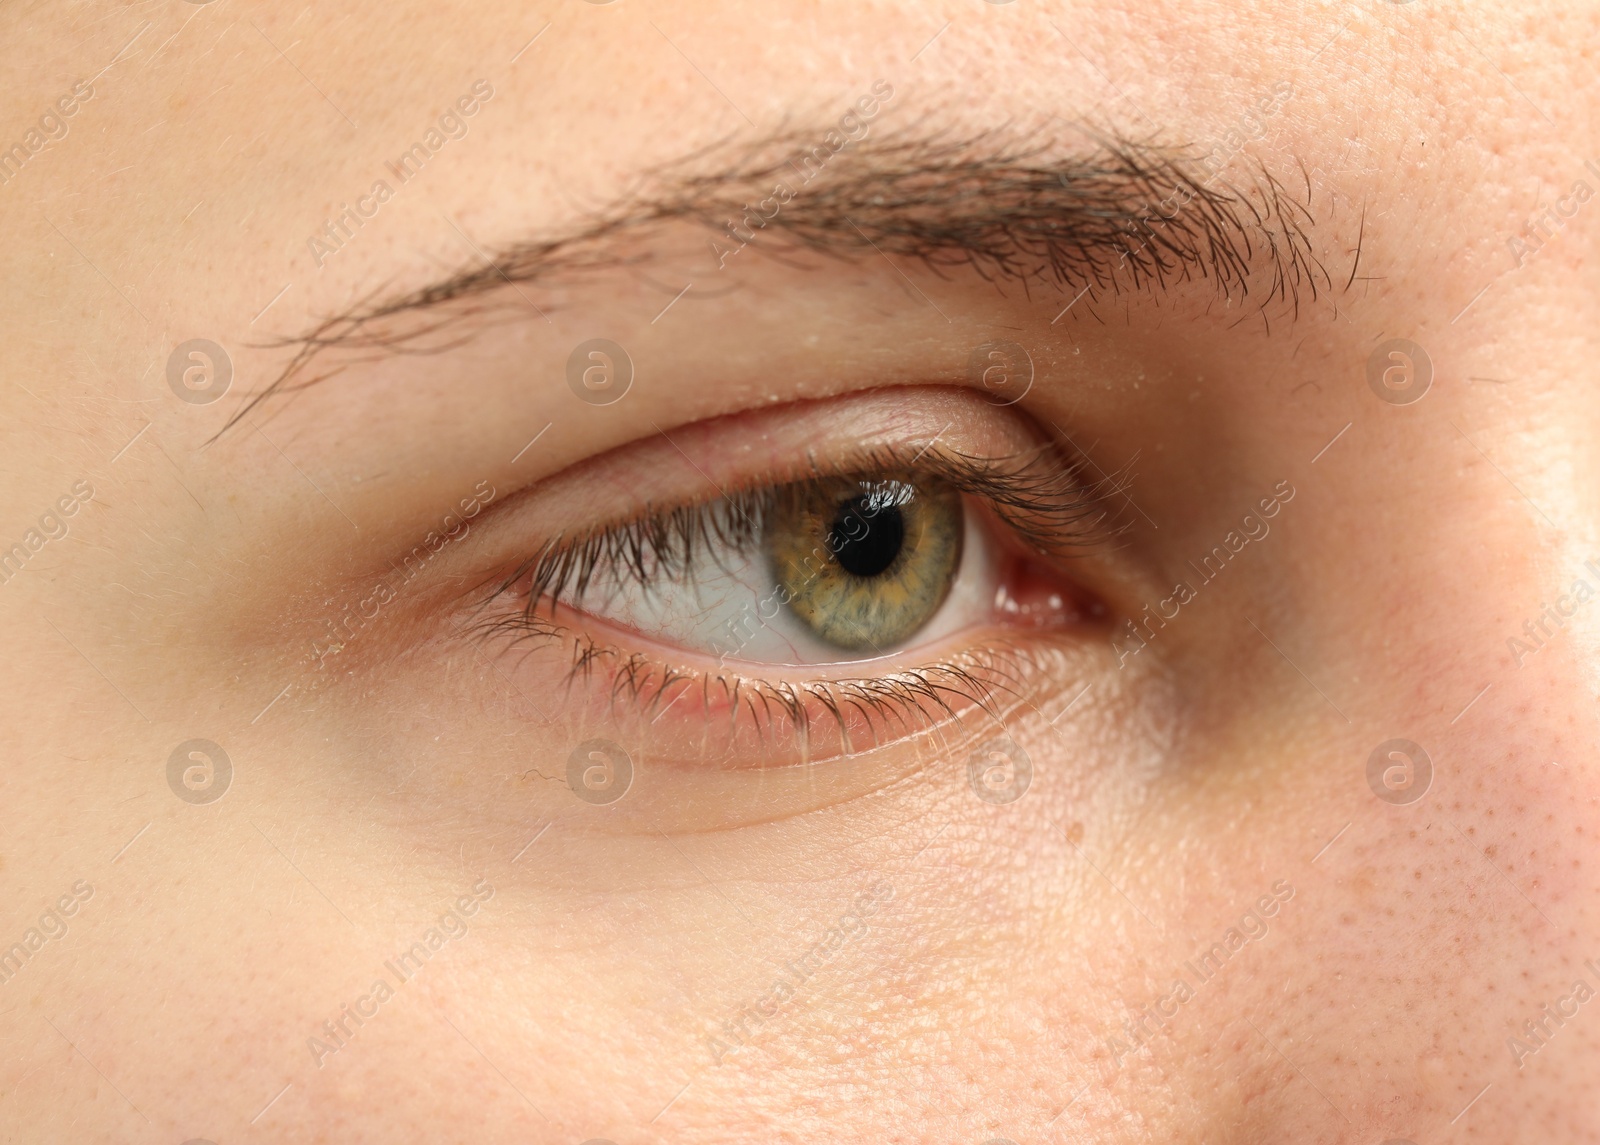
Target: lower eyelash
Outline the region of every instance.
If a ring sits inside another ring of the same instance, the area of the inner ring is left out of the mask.
[[[650,724],[686,697],[698,694],[701,711],[727,709],[731,736],[749,727],[761,743],[784,732],[793,737],[804,759],[818,740],[818,720],[825,721],[836,732],[843,755],[878,745],[886,737],[899,738],[977,713],[999,722],[1008,699],[1019,699],[1026,693],[1026,680],[1042,670],[1035,655],[1011,644],[965,651],[940,663],[895,671],[884,676],[797,682],[764,680],[739,674],[676,669],[647,655],[600,643],[584,633],[541,618],[530,623],[522,614],[492,622],[486,631],[515,633],[518,640],[571,643],[571,660],[562,686],[569,691],[601,670],[609,673],[609,704],[614,715],[625,713]]]

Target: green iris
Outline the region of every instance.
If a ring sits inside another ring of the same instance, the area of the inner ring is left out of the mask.
[[[884,651],[907,640],[933,616],[946,597],[961,560],[964,524],[961,494],[949,487],[900,479],[829,478],[796,483],[778,492],[763,522],[763,540],[774,577],[791,612],[824,642],[848,651]]]

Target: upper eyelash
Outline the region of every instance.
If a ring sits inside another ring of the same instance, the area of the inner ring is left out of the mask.
[[[887,445],[871,448],[847,467],[825,470],[812,461],[812,473],[795,481],[726,490],[719,499],[661,509],[648,509],[630,520],[570,535],[556,534],[490,593],[484,603],[526,584],[526,598],[519,627],[544,627],[535,620],[538,610],[581,599],[597,576],[611,576],[647,588],[665,578],[686,576],[702,548],[715,551],[717,544],[747,552],[755,542],[759,525],[779,488],[813,479],[904,473],[911,482],[936,480],[981,500],[1037,551],[1054,556],[1086,551],[1108,544],[1126,528],[1110,508],[1110,499],[1127,488],[1126,471],[1085,480],[1086,462],[1065,457],[1046,444],[1024,454],[985,458],[936,447],[925,447],[912,454],[906,447]]]

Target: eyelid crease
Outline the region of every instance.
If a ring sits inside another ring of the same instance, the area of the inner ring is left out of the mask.
[[[794,480],[757,482],[724,491],[721,497],[662,509],[648,508],[629,519],[570,535],[555,534],[480,601],[480,607],[527,584],[521,624],[532,622],[536,613],[581,599],[597,576],[611,576],[647,588],[667,578],[686,578],[701,547],[726,546],[740,553],[753,549],[761,520],[780,487],[833,478],[891,475],[913,482],[940,481],[983,502],[1030,547],[1047,557],[1081,554],[1110,545],[1128,526],[1114,514],[1109,501],[1128,487],[1127,470],[1087,480],[1084,462],[1066,457],[1053,445],[1044,443],[1023,453],[986,459],[935,445],[912,452],[904,445],[876,445],[846,463],[824,467],[810,457],[810,472]]]

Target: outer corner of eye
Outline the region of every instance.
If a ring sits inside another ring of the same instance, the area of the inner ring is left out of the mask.
[[[1041,561],[1020,555],[1022,548],[999,518],[949,481],[903,472],[868,471],[793,481],[647,517],[548,551],[531,570],[532,591],[550,609],[561,603],[573,615],[691,657],[714,657],[722,667],[735,660],[745,669],[841,666],[893,656],[906,661],[915,646],[944,643],[964,632],[998,624],[1038,628],[1066,626],[1094,613],[1084,593]]]

